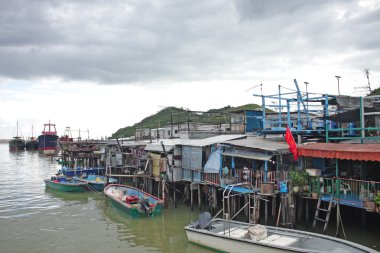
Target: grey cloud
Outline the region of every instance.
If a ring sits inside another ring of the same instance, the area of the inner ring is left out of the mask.
[[[369,11],[366,16],[351,17],[358,3],[352,0],[328,1],[305,1],[301,0],[283,1],[255,1],[251,0],[219,1],[154,1],[142,0],[120,1],[50,1],[18,0],[18,1],[0,1],[0,76],[17,79],[29,79],[47,77],[58,77],[69,80],[87,80],[103,84],[124,83],[148,83],[156,81],[182,81],[238,78],[248,71],[256,75],[269,69],[301,65],[309,62],[318,57],[327,57],[332,54],[344,54],[353,49],[360,50],[372,50],[379,54],[379,8]],[[336,9],[347,10],[342,20],[337,20]]]

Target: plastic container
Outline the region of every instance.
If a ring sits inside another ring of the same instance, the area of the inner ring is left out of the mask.
[[[287,183],[286,181],[281,181],[280,184],[280,193],[286,193],[288,192],[288,188]]]

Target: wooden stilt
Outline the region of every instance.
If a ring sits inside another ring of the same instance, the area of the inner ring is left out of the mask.
[[[193,211],[193,188],[191,183],[190,188],[190,197],[191,207],[191,211]]]
[[[201,209],[201,185],[199,184],[197,185],[198,197],[198,205],[200,211]]]
[[[362,225],[363,227],[367,227],[367,223],[366,210],[364,209],[362,209]]]

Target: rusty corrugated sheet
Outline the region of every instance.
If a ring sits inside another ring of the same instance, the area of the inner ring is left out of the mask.
[[[300,156],[313,157],[337,159],[357,160],[366,161],[380,161],[380,144],[352,144],[330,143],[315,143],[302,147],[298,147],[298,155]]]

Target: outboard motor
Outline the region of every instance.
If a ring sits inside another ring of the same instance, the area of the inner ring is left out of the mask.
[[[150,205],[148,201],[145,199],[141,199],[139,205],[140,203],[140,207],[143,212],[145,212],[146,216],[148,213],[150,216],[151,212]]]
[[[211,229],[211,222],[210,222],[212,218],[210,213],[208,212],[203,212],[199,214],[199,219],[196,223],[196,224],[195,228],[200,229],[207,229],[207,230]]]

